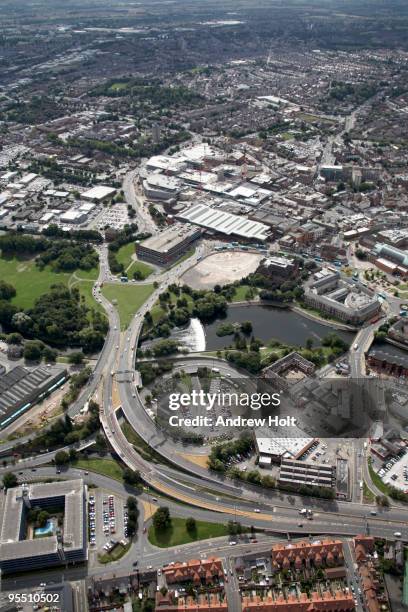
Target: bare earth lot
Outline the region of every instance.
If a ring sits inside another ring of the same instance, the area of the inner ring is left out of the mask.
[[[221,253],[216,253],[207,257],[185,273],[182,277],[183,282],[195,289],[210,289],[218,284],[223,285],[241,279],[251,273],[255,272],[263,256],[253,253],[239,252],[223,252]]]

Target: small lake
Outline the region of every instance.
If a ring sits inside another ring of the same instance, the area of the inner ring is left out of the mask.
[[[355,335],[353,332],[333,329],[332,325],[326,325],[305,317],[291,310],[268,306],[240,305],[229,307],[227,315],[224,319],[218,319],[214,322],[205,326],[206,346],[207,351],[221,349],[233,343],[233,335],[219,337],[216,333],[218,326],[223,323],[241,323],[248,320],[252,322],[254,336],[266,343],[271,340],[275,339],[290,345],[305,347],[307,339],[312,338],[314,347],[321,346],[321,342],[324,336],[334,332],[347,342],[351,344]]]

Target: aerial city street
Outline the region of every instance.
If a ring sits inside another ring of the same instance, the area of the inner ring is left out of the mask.
[[[124,1],[94,0],[3,0],[0,58],[0,610],[167,612],[293,612],[400,611],[408,607],[408,6],[400,0],[224,0]]]

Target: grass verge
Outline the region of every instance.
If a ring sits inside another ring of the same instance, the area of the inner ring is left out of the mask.
[[[116,561],[122,558],[129,550],[131,546],[131,542],[128,542],[124,547],[120,542],[115,546],[111,552],[107,552],[102,554],[98,554],[98,561],[103,564],[107,564],[111,562]]]
[[[214,523],[202,521],[196,521],[196,530],[193,532],[188,532],[186,528],[186,519],[173,517],[171,520],[171,526],[168,528],[159,532],[156,531],[153,525],[149,527],[148,536],[149,542],[155,546],[163,548],[186,544],[197,541],[228,535],[228,530],[226,526],[220,523]]]
[[[139,309],[154,291],[154,287],[152,284],[144,285],[133,285],[123,284],[123,285],[111,283],[112,284],[106,284],[102,289],[103,294],[110,302],[115,303],[119,313],[121,324],[122,331],[128,327],[133,316]]]
[[[108,477],[119,481],[123,483],[123,471],[120,465],[115,461],[111,459],[95,458],[88,459],[79,459],[74,462],[74,467],[88,471],[91,471]]]

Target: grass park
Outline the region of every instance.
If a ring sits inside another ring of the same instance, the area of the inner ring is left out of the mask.
[[[106,299],[115,305],[119,313],[121,324],[121,329],[124,330],[128,327],[133,316],[150,296],[154,290],[153,284],[141,285],[133,285],[112,283],[110,284],[105,284],[102,289],[102,292]]]
[[[149,542],[153,545],[162,548],[172,547],[212,538],[224,536],[228,536],[228,530],[227,526],[220,523],[215,523],[203,521],[196,521],[196,529],[193,533],[186,530],[186,519],[180,518],[172,517],[170,526],[166,529],[157,532],[153,525],[149,527],[148,536]]]
[[[143,262],[134,259],[133,257],[135,253],[134,243],[130,243],[121,247],[115,255],[116,259],[119,263],[123,265],[125,271],[129,278],[133,278],[133,274],[137,271],[141,273],[141,281],[147,278],[153,273],[153,268],[147,264]]]
[[[5,281],[11,284],[15,287],[17,294],[12,300],[13,304],[22,309],[30,308],[34,306],[36,300],[42,295],[48,292],[51,286],[55,284],[61,283],[69,287],[77,286],[81,293],[84,295],[86,304],[90,307],[99,307],[92,295],[92,289],[93,281],[97,279],[99,271],[95,268],[87,271],[83,270],[78,270],[74,272],[60,273],[53,272],[48,265],[42,270],[36,266],[35,258],[13,258],[7,259],[0,256],[0,278]]]

